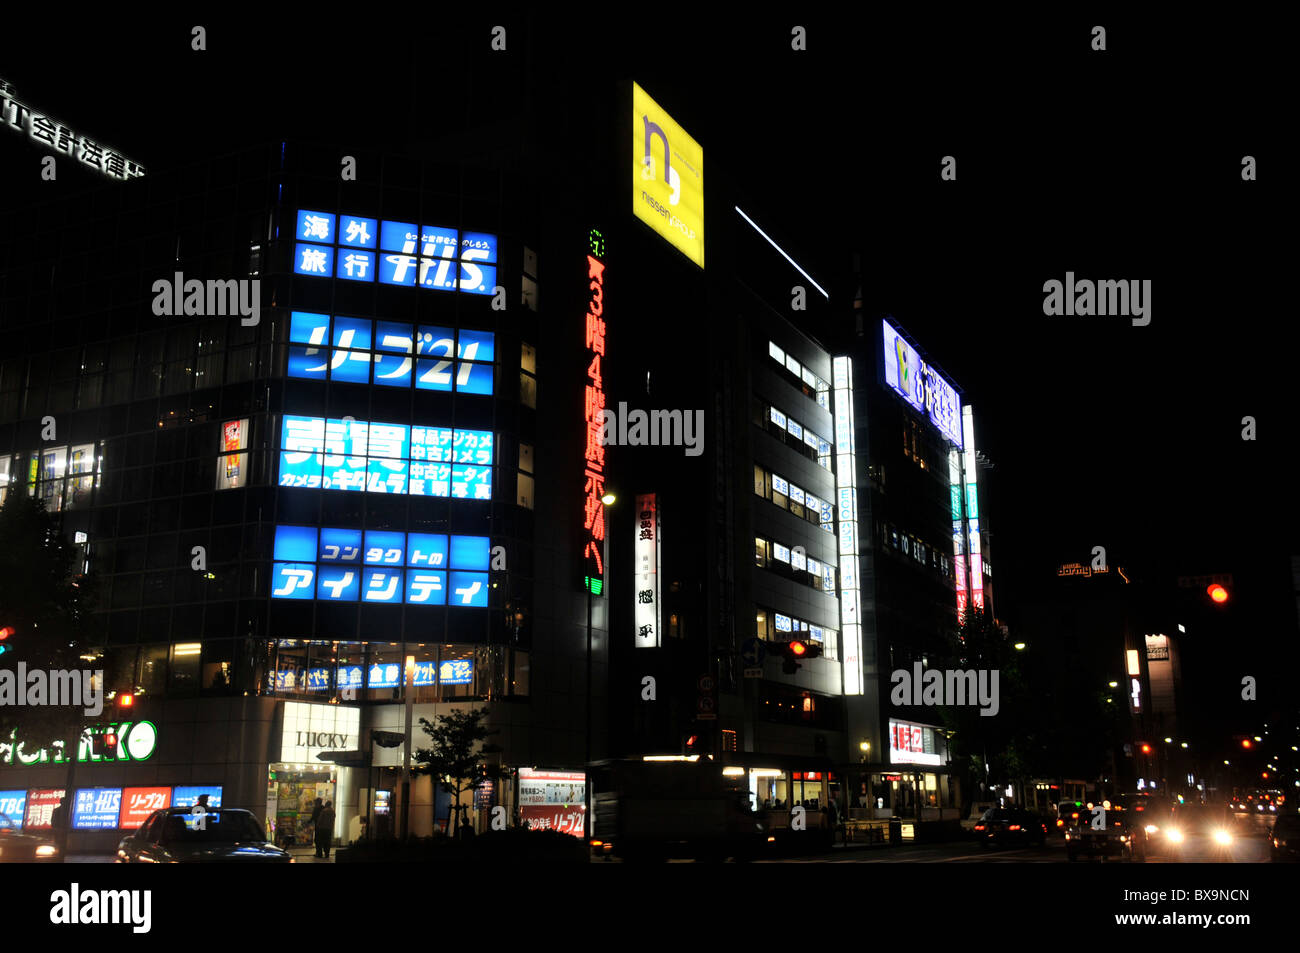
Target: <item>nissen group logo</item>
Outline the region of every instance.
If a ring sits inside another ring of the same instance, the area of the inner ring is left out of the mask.
[[[703,150],[640,86],[633,83],[632,145],[633,173],[633,213],[702,268],[704,261]]]

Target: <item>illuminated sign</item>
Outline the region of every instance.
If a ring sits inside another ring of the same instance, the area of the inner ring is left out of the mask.
[[[490,332],[397,323],[295,311],[290,316],[290,343],[286,373],[289,377],[316,380],[331,380],[394,387],[491,395],[493,391],[494,334]]]
[[[117,788],[109,789],[82,789],[75,791],[72,815],[72,828],[78,830],[117,829],[121,810],[122,789]]]
[[[519,801],[521,818],[533,829],[555,830],[576,836],[583,836],[585,831],[586,776],[580,772],[553,771],[519,768]]]
[[[490,500],[492,491],[493,433],[486,431],[428,427],[284,415],[281,429],[279,482],[281,486]]]
[[[39,113],[14,97],[15,88],[0,78],[0,120],[0,124],[28,134],[29,138],[55,153],[79,160],[81,164],[109,177],[125,180],[145,175],[145,169],[137,163],[76,132],[53,117]]]
[[[283,762],[318,763],[317,754],[325,751],[354,750],[360,748],[360,709],[355,707],[294,702],[286,702],[284,706],[280,756],[278,760]]]
[[[26,830],[52,829],[53,825],[53,813],[66,793],[64,789],[40,789],[31,791],[28,796],[25,820],[23,825]]]
[[[932,424],[958,447],[963,446],[961,404],[955,388],[924,361],[916,350],[886,321],[882,321],[884,344],[884,378],[886,384],[917,410],[927,414]]]
[[[22,825],[26,814],[27,790],[12,790],[10,791],[0,791],[0,815],[3,815],[16,825]]]
[[[125,830],[138,829],[153,811],[167,808],[171,806],[172,789],[168,787],[148,787],[144,788],[126,788],[121,793],[121,812],[118,826]]]
[[[844,651],[843,672],[843,690],[846,695],[863,695],[865,683],[862,660],[862,625],[860,616],[858,510],[858,499],[856,493],[856,445],[853,403],[853,367],[850,357],[833,357],[833,400],[835,428],[836,480],[838,503],[838,522],[840,582],[839,599]]]
[[[632,198],[634,215],[703,269],[704,263],[703,149],[638,85],[633,82],[632,145]]]
[[[661,563],[661,554],[659,544],[659,516],[656,497],[653,493],[636,497],[637,518],[634,541],[634,557],[636,565],[634,619],[635,643],[637,648],[660,647],[661,622],[659,575]]]
[[[157,748],[157,728],[150,721],[139,721],[86,727],[83,731],[78,748],[77,763],[124,762],[148,760]],[[20,741],[15,745],[16,729],[7,741],[0,741],[0,764],[29,766],[49,763],[64,765],[63,744],[57,741],[51,746],[52,750],[40,749],[34,752],[28,752]],[[92,752],[92,730],[114,731],[118,737],[117,753],[115,758],[106,758]]]
[[[427,226],[309,210],[298,210],[294,270],[301,275],[459,291],[472,294],[492,295],[496,286],[497,235],[433,226]]]
[[[273,553],[272,598],[350,602],[487,607],[491,541],[485,537],[277,525]],[[328,673],[322,668],[320,677],[302,688],[328,688]],[[294,685],[278,686],[288,690]]]
[[[247,418],[223,422],[220,436],[220,454],[217,459],[216,487],[218,490],[242,487],[246,484],[248,471],[248,455],[247,451],[249,440],[250,420]]]
[[[933,728],[890,719],[889,726],[890,762],[897,764],[911,764],[938,765],[942,763],[941,755],[935,749]]]
[[[963,446],[962,456],[967,505],[966,520],[967,552],[969,558],[968,579],[970,605],[980,609],[985,607],[983,579],[981,536],[977,509],[978,489],[977,477],[978,471],[973,424],[973,411],[970,405],[962,408]]]
[[[605,445],[603,438],[605,398],[601,365],[605,352],[606,329],[603,304],[605,266],[602,260],[605,254],[604,239],[599,230],[592,229],[589,234],[589,248],[586,256],[589,297],[584,319],[585,333],[585,358],[588,362],[584,403],[585,439],[584,462],[584,502],[583,533],[584,587],[594,596],[603,592],[605,523],[604,502]]]
[[[207,806],[211,808],[220,808],[222,800],[222,786],[176,786],[172,792],[172,807],[192,807],[196,805],[200,796],[207,795],[208,799]]]
[[[1170,659],[1168,639],[1162,634],[1158,635],[1146,634],[1145,639],[1146,655],[1148,661],[1161,660],[1166,660]]]

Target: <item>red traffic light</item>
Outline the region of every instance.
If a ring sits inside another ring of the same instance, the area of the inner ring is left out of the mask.
[[[3,644],[12,636],[16,634],[16,629],[12,626],[5,626],[0,629],[0,656],[12,650],[12,646]]]
[[[1142,743],[1140,747],[1141,753],[1146,754],[1150,754],[1152,750],[1151,745],[1146,743]]]
[[[808,648],[804,642],[795,640],[789,643],[789,651],[792,656],[801,657],[807,654]]]
[[[1206,591],[1212,601],[1218,604],[1225,603],[1229,597],[1228,589],[1218,583],[1209,585]]]
[[[117,701],[119,708],[128,708],[133,707],[134,701],[134,695],[130,693],[118,694]]]
[[[1243,739],[1241,743],[1243,749],[1249,749],[1253,746],[1250,739]]]

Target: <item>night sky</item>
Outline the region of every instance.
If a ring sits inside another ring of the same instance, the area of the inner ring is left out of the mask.
[[[1143,23],[1090,13],[1109,30],[1107,52],[1089,50],[1092,19],[1065,17],[855,18],[699,22],[647,7],[640,23],[620,23],[602,6],[555,21],[475,10],[473,20],[374,5],[368,25],[328,12],[338,27],[193,14],[164,21],[125,18],[7,25],[0,37],[0,72],[24,100],[153,168],[274,138],[373,140],[374,147],[398,147],[527,109],[583,109],[582,89],[634,78],[704,145],[711,181],[727,176],[754,217],[842,303],[841,320],[851,323],[852,252],[861,251],[866,314],[891,314],[956,382],[976,409],[978,444],[995,464],[990,509],[999,604],[1014,625],[1015,600],[1035,594],[1061,561],[1087,559],[1094,544],[1152,578],[1227,571],[1237,576],[1243,630],[1226,651],[1271,667],[1296,663],[1296,619],[1289,572],[1296,520],[1293,507],[1295,303],[1280,293],[1290,271],[1283,209],[1295,207],[1280,141],[1293,105],[1283,101],[1284,32],[1276,23]],[[1080,278],[1152,280],[1152,323],[1134,328],[1125,317],[1046,317],[1041,286],[1069,271]],[[40,183],[33,170],[40,153],[13,130],[0,129],[0,206],[77,183]],[[957,182],[939,182],[940,157],[957,156]],[[208,51],[190,51],[190,26],[208,27]],[[790,27],[808,27],[808,51],[790,51]],[[507,26],[507,53],[489,51],[490,29]],[[1258,159],[1259,182],[1241,182],[1241,157]],[[1240,439],[1245,415],[1257,419],[1258,441]]]

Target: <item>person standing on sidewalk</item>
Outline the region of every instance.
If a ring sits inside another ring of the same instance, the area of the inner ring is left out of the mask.
[[[321,857],[323,852],[324,859],[329,859],[333,833],[336,815],[332,805],[332,801],[327,801],[317,818],[315,832],[317,852],[317,857]]]
[[[318,858],[322,857],[319,837],[316,832],[318,829],[318,820],[323,810],[323,799],[318,797],[315,800],[308,823],[313,829],[313,839],[316,846],[316,852],[315,856]]]

